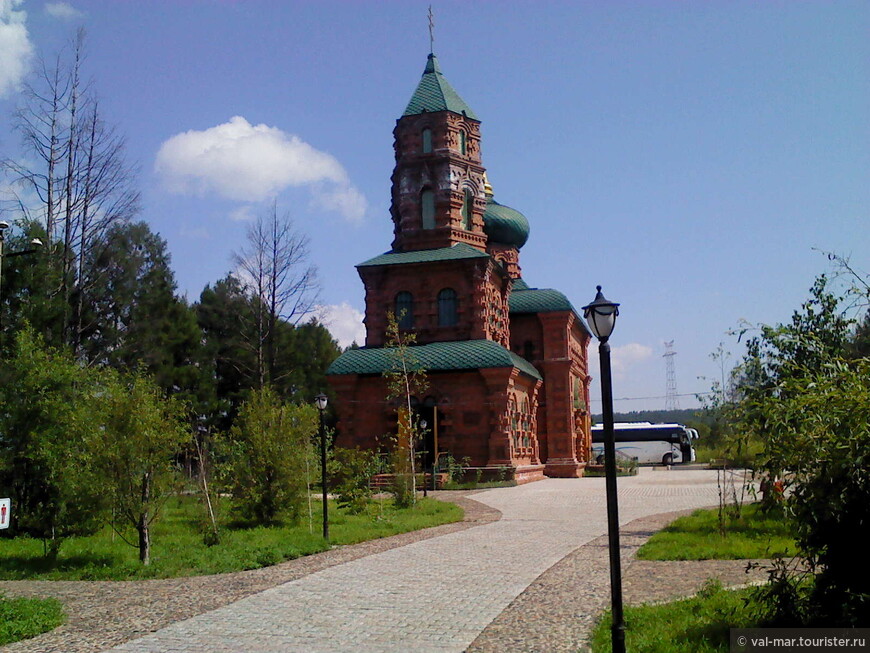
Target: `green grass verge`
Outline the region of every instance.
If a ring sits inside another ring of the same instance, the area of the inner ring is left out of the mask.
[[[56,561],[44,558],[42,541],[25,537],[0,538],[0,579],[89,580],[116,580],[177,577],[231,572],[262,567],[325,550],[332,545],[346,545],[461,520],[464,512],[458,506],[433,499],[419,499],[415,508],[396,509],[389,500],[373,501],[366,513],[357,515],[349,514],[330,502],[330,544],[321,538],[321,503],[313,501],[313,518],[310,526],[307,513],[300,524],[268,527],[225,526],[220,530],[220,544],[205,546],[203,538],[204,512],[196,497],[181,497],[170,502],[152,528],[152,563],[147,567],[138,562],[138,549],[125,543],[108,528],[92,536],[70,538],[64,541]],[[231,508],[227,499],[221,507],[226,515]],[[135,533],[130,532],[126,539],[135,543]]]
[[[749,590],[725,591],[718,582],[708,582],[707,586],[696,596],[688,599],[657,605],[630,606],[625,609],[626,639],[626,649],[635,653],[716,653],[729,651],[729,628],[748,628],[756,626],[746,607],[745,601],[749,596]],[[591,640],[593,653],[606,653],[611,651],[611,617],[608,611],[598,622],[593,632]]]
[[[62,624],[65,618],[61,603],[57,600],[52,598],[7,598],[0,595],[0,646],[30,638],[53,629]]]
[[[638,550],[637,558],[647,560],[692,560],[770,558],[778,555],[787,556],[796,553],[796,545],[790,534],[789,525],[781,513],[764,513],[758,504],[744,505],[740,519],[729,516],[726,520],[724,537],[720,532],[718,510],[697,510],[691,516],[681,517],[654,535]]]

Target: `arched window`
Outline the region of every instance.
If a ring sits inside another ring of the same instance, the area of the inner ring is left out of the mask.
[[[467,136],[464,130],[460,130],[459,135],[459,150],[461,155],[467,155]]]
[[[435,201],[434,192],[430,189],[424,189],[421,193],[421,203],[422,225],[423,229],[433,229],[435,226]]]
[[[524,341],[523,350],[523,357],[528,361],[534,360],[534,343],[530,340]]]
[[[424,128],[421,133],[422,141],[422,153],[432,153],[432,131],[428,128]]]
[[[451,327],[456,325],[458,320],[457,313],[457,294],[452,288],[445,288],[440,291],[438,295],[438,323],[440,327]]]
[[[462,228],[466,230],[471,230],[472,224],[472,217],[473,213],[472,208],[473,197],[472,192],[468,189],[466,189],[464,195],[464,199],[461,212],[462,222]]]
[[[412,293],[405,291],[397,293],[395,300],[395,315],[400,329],[409,330],[414,328],[414,303]]]

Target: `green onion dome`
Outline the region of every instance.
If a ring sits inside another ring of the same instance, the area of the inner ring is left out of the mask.
[[[493,198],[491,187],[487,181],[485,188],[487,202],[484,217],[484,231],[491,240],[495,242],[515,247],[519,249],[526,243],[530,232],[529,222],[523,214],[514,209],[496,202]]]

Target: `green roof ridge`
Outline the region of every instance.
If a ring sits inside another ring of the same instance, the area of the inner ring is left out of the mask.
[[[370,266],[421,263],[440,261],[490,257],[489,255],[465,243],[458,243],[449,247],[425,250],[416,250],[401,252],[390,251],[358,264],[357,268]]]
[[[421,79],[408,105],[402,116],[418,115],[425,112],[449,111],[463,115],[474,120],[479,120],[474,112],[458,94],[443,75],[435,55],[430,53]]]
[[[437,342],[412,346],[408,349],[424,371],[436,371],[471,370],[485,368],[515,367],[526,374],[537,379],[542,378],[537,369],[529,362],[495,342],[490,340]],[[330,365],[326,374],[381,374],[395,365],[387,348],[361,348],[346,351]]]
[[[509,309],[511,314],[568,311],[576,312],[570,301],[563,293],[557,290],[532,288],[520,289],[515,288],[509,298]]]

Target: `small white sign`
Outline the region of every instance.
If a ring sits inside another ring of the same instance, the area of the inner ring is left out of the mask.
[[[7,498],[2,498],[0,501],[0,529],[4,529],[9,528],[11,513],[11,499]]]

